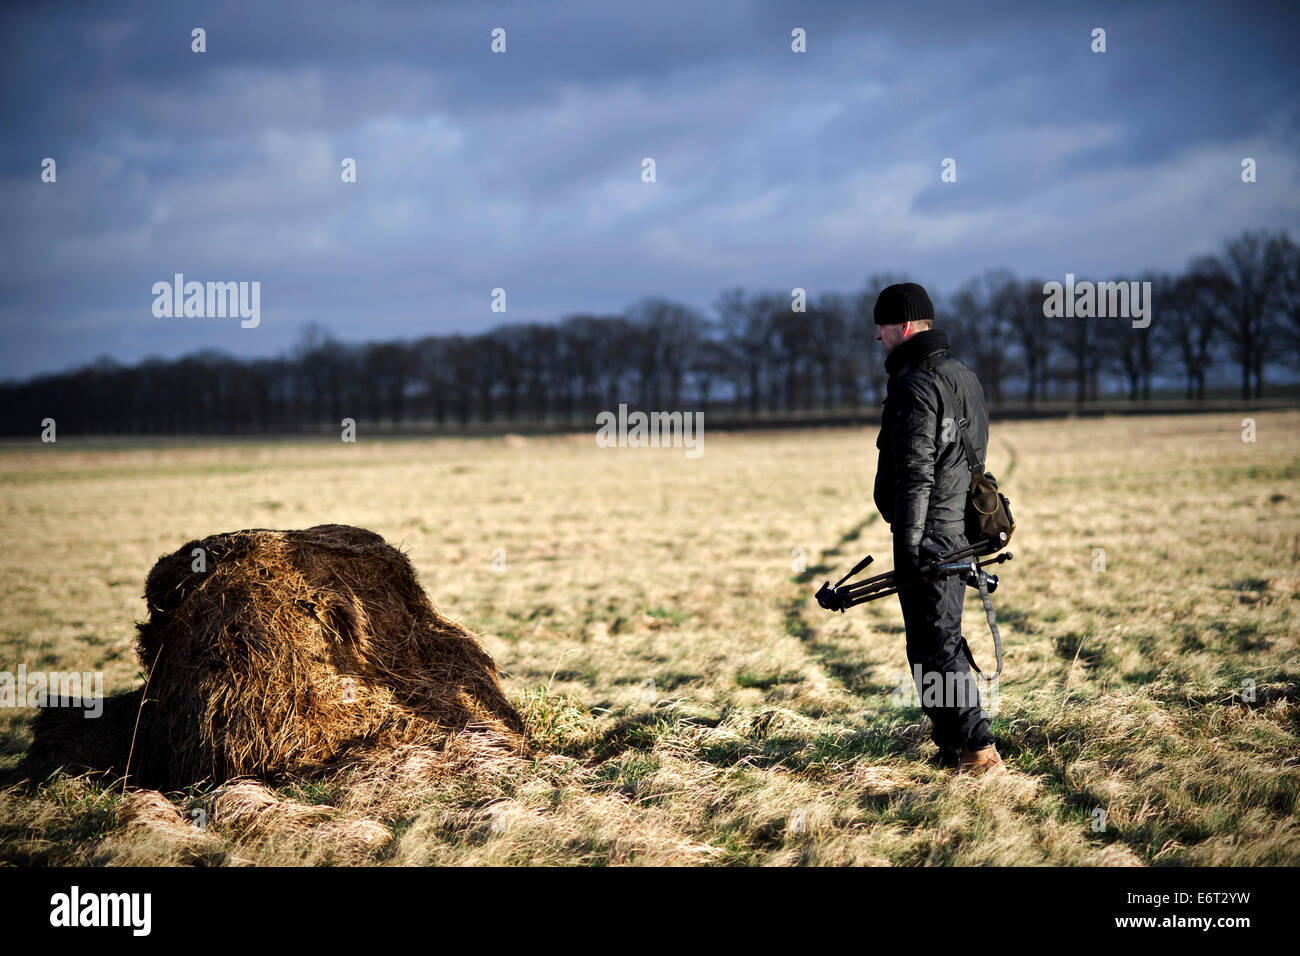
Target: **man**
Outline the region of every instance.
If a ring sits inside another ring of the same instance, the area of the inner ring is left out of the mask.
[[[917,578],[919,569],[942,553],[965,546],[964,517],[971,472],[958,431],[958,421],[965,419],[972,446],[983,462],[988,440],[988,416],[980,382],[972,371],[950,354],[946,333],[933,327],[934,309],[927,292],[916,283],[891,284],[880,292],[875,307],[876,339],[884,344],[889,381],[877,446],[880,451],[873,499],[893,534],[894,567],[901,581]],[[924,712],[933,721],[932,737],[940,749],[940,760],[962,772],[982,773],[1002,764],[969,667],[969,650],[961,632],[965,582],[960,575],[918,584],[899,593],[906,631],[907,654]]]

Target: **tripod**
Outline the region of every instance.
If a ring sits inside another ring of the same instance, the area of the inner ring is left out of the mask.
[[[896,570],[883,573],[846,586],[846,581],[858,574],[874,561],[869,554],[832,586],[828,581],[815,594],[820,606],[827,610],[843,612],[849,608],[895,594],[919,585],[955,575],[962,575],[966,584],[979,591],[994,642],[998,666],[993,678],[998,678],[1003,668],[1000,637],[989,595],[998,588],[998,576],[984,570],[988,566],[1012,560],[1012,552],[1004,552],[980,561],[999,545],[992,538],[946,553],[921,569],[917,575],[900,578]],[[971,664],[981,673],[971,657]]]

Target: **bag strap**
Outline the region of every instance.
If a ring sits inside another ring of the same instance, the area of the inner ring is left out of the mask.
[[[973,477],[977,477],[984,473],[984,463],[977,459],[967,428],[967,419],[962,418],[957,421],[960,438],[969,468]],[[936,370],[934,360],[928,356],[917,364],[917,368],[926,370],[931,372],[940,390],[952,403],[955,411],[960,407],[956,397],[943,378]]]

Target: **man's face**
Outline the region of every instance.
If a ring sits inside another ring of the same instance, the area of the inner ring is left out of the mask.
[[[878,325],[875,338],[884,344],[887,352],[891,352],[899,345],[909,337],[912,330],[910,321],[899,324],[892,324]]]

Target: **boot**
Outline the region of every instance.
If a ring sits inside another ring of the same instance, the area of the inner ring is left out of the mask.
[[[1003,762],[994,745],[990,744],[980,749],[962,748],[959,758],[957,772],[978,775],[1004,766]]]
[[[931,758],[932,762],[942,768],[955,770],[959,764],[960,758],[960,749],[951,747],[944,745],[939,745],[937,753]]]

